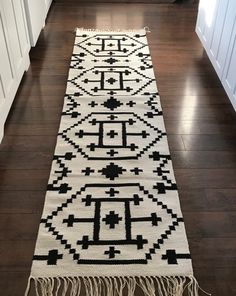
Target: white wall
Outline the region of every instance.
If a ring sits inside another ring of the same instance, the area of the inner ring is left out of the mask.
[[[236,46],[235,42],[236,28],[236,0],[200,0],[199,6],[198,17],[196,27],[196,32],[200,39],[216,71],[229,97],[233,106],[236,111]]]
[[[8,114],[24,72],[28,69],[29,63],[29,51],[30,47],[25,13],[23,0],[1,0],[0,5],[0,141],[2,139],[5,121]]]

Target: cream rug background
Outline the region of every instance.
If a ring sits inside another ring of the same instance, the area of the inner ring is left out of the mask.
[[[198,285],[193,276],[191,260],[170,156],[159,97],[147,42],[145,30],[114,32],[77,29],[59,133],[41,222],[26,296],[33,281],[38,295],[80,295],[82,287],[87,295],[134,295],[137,284],[143,291],[144,295],[182,295],[184,290],[190,295],[198,295]]]

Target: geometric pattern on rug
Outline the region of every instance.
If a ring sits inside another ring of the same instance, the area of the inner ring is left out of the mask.
[[[151,59],[144,30],[133,32],[98,32],[77,30],[74,51],[72,57],[60,127],[47,192],[44,209],[39,231],[31,273],[33,277],[50,276],[149,276],[192,275],[192,267],[182,214],[180,208],[178,194],[169,151],[158,91],[156,85]]]

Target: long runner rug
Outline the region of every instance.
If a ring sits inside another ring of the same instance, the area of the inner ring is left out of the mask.
[[[135,296],[138,286],[143,295],[177,296],[184,295],[198,295],[198,285],[193,275],[191,259],[175,181],[152,63],[147,43],[145,30],[114,32],[77,29],[57,143],[48,186],[45,204],[34,255],[30,279],[25,295],[28,295],[32,283],[37,295],[46,296],[53,295],[119,296],[124,295]]]

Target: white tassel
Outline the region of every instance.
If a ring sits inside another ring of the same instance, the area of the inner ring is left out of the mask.
[[[121,296],[125,295],[130,296],[135,296],[136,287],[140,287],[143,293],[143,296],[183,296],[184,294],[188,296],[199,296],[199,290],[203,292],[205,295],[212,296],[203,290],[199,285],[193,276],[158,276],[120,277],[109,277],[55,277],[41,278],[30,277],[27,286],[24,296],[29,296],[31,285],[31,283],[34,283],[35,292],[37,296],[64,296],[68,295],[73,296],[82,296],[81,289],[83,285],[86,296]]]
[[[128,296],[134,296],[134,294],[136,287],[136,281],[134,277],[129,277],[131,278],[128,278],[127,284],[128,292]]]
[[[145,296],[155,296],[155,287],[154,283],[152,279],[148,277],[144,278],[140,278],[139,282],[138,284],[140,288],[141,288],[144,293]]]
[[[151,32],[148,26],[143,27],[145,28],[137,29],[113,29],[107,28],[95,29],[79,27],[77,27],[72,31],[76,33],[77,31],[78,30],[84,32],[105,32],[110,33],[108,32],[117,33],[122,33],[120,32],[129,33],[136,33],[141,30],[145,30],[146,33],[150,33]]]
[[[56,278],[56,287],[55,296],[58,296],[59,290],[61,286],[61,282],[59,278]]]
[[[31,283],[31,279],[33,278],[29,277],[26,289],[24,296],[28,296],[29,294]]]
[[[150,33],[151,31],[149,27],[147,26],[145,26],[144,29],[147,33]]]

